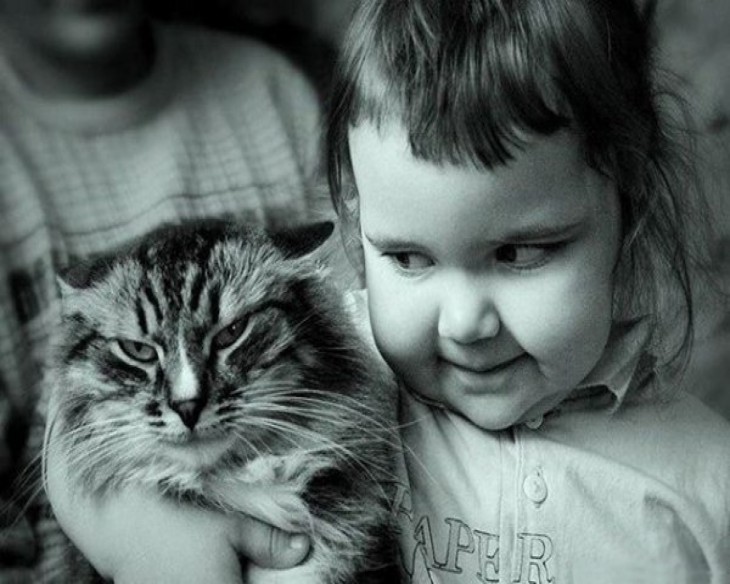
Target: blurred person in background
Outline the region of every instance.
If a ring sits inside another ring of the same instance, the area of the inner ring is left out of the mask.
[[[277,228],[321,216],[328,204],[319,205],[318,188],[320,101],[308,80],[286,57],[251,38],[192,25],[154,22],[144,0],[0,0],[0,498],[0,581],[52,581],[70,555],[54,543],[57,526],[41,498],[39,476],[22,474],[40,452],[44,410],[39,384],[48,335],[55,316],[56,271],[78,260],[107,252],[161,224],[206,216],[237,216]],[[275,557],[268,549],[243,551],[264,563],[290,563],[286,555]],[[246,544],[246,526],[235,525],[236,534]],[[250,530],[271,529],[251,522]],[[223,522],[210,529],[228,529]],[[307,549],[296,549],[297,560]]]

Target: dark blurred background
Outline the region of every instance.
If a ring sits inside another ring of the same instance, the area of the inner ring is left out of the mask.
[[[700,174],[718,235],[714,248],[712,269],[726,294],[730,291],[730,2],[726,0],[658,0],[657,7],[659,42],[664,62],[680,76],[680,88],[690,107],[696,132]],[[700,291],[696,345],[691,365],[685,382],[688,389],[698,394],[730,419],[730,304],[726,298],[715,298]]]

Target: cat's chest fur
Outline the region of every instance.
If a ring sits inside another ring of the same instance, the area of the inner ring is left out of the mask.
[[[156,489],[183,504],[197,504],[229,512],[246,513],[285,530],[309,533],[314,545],[310,560],[280,582],[371,582],[385,560],[388,516],[387,504],[392,454],[392,394],[375,360],[354,331],[337,290],[330,285],[326,274],[307,256],[330,232],[321,226],[270,237],[258,229],[220,222],[159,230],[126,250],[68,273],[62,283],[63,317],[55,345],[50,377],[58,414],[52,423],[78,486],[97,496],[112,496],[117,488],[128,485]],[[275,574],[252,568],[250,581],[268,582]]]

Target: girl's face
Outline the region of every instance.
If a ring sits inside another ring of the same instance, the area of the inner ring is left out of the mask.
[[[605,348],[611,324],[614,268],[620,244],[620,209],[614,186],[585,165],[578,139],[567,131],[548,138],[536,138],[507,165],[485,170],[467,166],[438,165],[413,158],[404,131],[395,125],[379,131],[371,124],[364,123],[350,130],[350,152],[359,195],[360,217],[371,321],[377,344],[385,359],[410,389],[459,413],[484,429],[496,430],[542,415],[566,397],[594,367]]]

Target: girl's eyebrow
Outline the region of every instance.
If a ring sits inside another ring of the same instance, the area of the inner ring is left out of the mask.
[[[585,220],[581,218],[564,224],[548,225],[539,223],[522,227],[506,233],[498,239],[481,241],[479,245],[500,245],[506,243],[524,243],[548,241],[555,241],[572,237],[578,234],[585,226]],[[411,239],[370,234],[363,232],[363,235],[373,247],[380,250],[399,249],[406,249],[414,251],[425,249],[424,244]]]
[[[585,220],[582,218],[567,223],[559,224],[538,224],[524,226],[507,233],[498,241],[514,243],[558,240],[572,237],[582,230],[585,225]]]
[[[400,249],[418,250],[424,248],[423,244],[417,242],[413,240],[395,237],[373,235],[363,232],[363,235],[373,247],[379,250]]]

